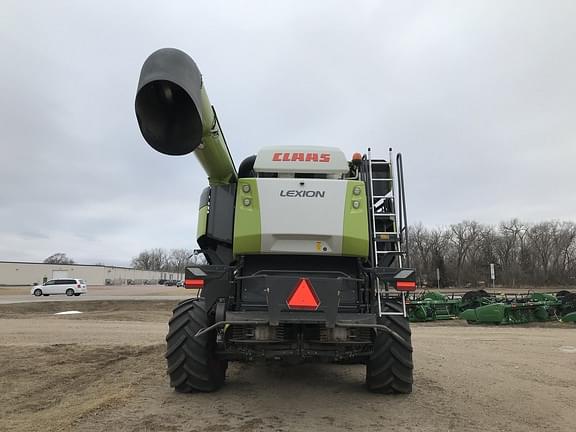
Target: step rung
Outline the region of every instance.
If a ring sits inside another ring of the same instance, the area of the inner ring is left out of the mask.
[[[405,252],[403,251],[376,251],[378,255],[379,254],[405,254]]]
[[[396,235],[399,233],[395,232],[376,232],[373,234],[378,235]]]
[[[385,217],[383,216],[387,217],[396,216],[396,214],[394,213],[374,213],[375,218],[376,217],[380,216],[381,217]]]
[[[372,181],[393,181],[393,179],[391,178],[372,178]]]
[[[370,162],[371,164],[382,165],[390,165],[390,162],[385,160],[371,160]]]
[[[394,197],[390,195],[380,196],[382,195],[373,195],[372,198],[375,199],[393,199]]]

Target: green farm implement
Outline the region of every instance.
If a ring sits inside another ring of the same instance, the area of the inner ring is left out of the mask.
[[[506,324],[519,324],[531,322],[539,322],[559,320],[563,322],[576,322],[576,293],[565,291],[561,291],[555,294],[545,293],[511,294],[491,294],[484,290],[468,291],[464,295],[454,294],[446,294],[435,291],[425,291],[421,293],[414,293],[407,299],[406,306],[408,316],[411,322],[422,322],[440,320],[446,320],[459,318],[471,323]]]
[[[564,291],[557,294],[539,293],[532,293],[526,296],[512,295],[505,295],[494,298],[492,302],[475,308],[468,308],[463,310],[459,317],[470,323],[509,324],[521,324],[531,322],[540,322],[558,320],[567,321],[576,320],[572,316],[576,308],[576,294]]]
[[[407,310],[410,321],[415,322],[456,319],[461,310],[461,298],[453,294],[450,296],[433,291],[428,291],[414,296],[407,301]]]

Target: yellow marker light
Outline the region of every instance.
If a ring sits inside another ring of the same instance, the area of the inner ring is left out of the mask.
[[[352,200],[352,205],[354,209],[358,209],[360,206],[360,202],[355,200],[353,202]]]
[[[356,195],[360,195],[361,193],[361,188],[358,186],[357,186],[353,188],[353,194]]]
[[[249,193],[251,189],[249,184],[243,184],[242,189],[243,192],[248,193]]]
[[[251,204],[251,199],[249,198],[245,198],[243,201],[244,206],[250,206]]]

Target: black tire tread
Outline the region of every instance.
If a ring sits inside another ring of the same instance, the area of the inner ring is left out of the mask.
[[[224,384],[226,367],[226,362],[216,359],[213,354],[215,340],[213,331],[195,338],[197,331],[209,325],[209,316],[203,300],[199,299],[189,299],[177,305],[173,311],[173,315],[169,322],[169,331],[166,337],[167,347],[165,356],[167,361],[167,372],[170,378],[170,385],[178,392],[186,393],[195,391],[204,392],[211,392],[217,390]]]
[[[390,394],[394,393],[407,394],[412,393],[413,377],[413,369],[411,335],[410,323],[407,318],[397,314],[397,316],[385,316],[380,319],[380,323],[386,325],[398,335],[379,332],[376,336],[374,344],[374,350],[367,363],[366,372],[366,385],[371,392]],[[384,302],[383,307],[385,311],[402,312],[402,305],[394,302]]]

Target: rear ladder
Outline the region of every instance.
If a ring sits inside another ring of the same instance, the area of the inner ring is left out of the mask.
[[[409,265],[409,258],[407,244],[408,237],[403,178],[403,171],[401,154],[397,155],[396,163],[398,184],[395,188],[394,175],[394,167],[392,161],[392,149],[389,149],[389,160],[381,159],[372,159],[371,150],[368,149],[364,182],[365,181],[367,185],[370,225],[372,240],[370,255],[371,260],[376,270],[397,268],[399,270]],[[376,290],[378,301],[378,312],[380,316],[389,315],[400,315],[407,316],[405,298],[405,293],[401,291],[402,305],[402,312],[395,312],[383,311],[381,303],[383,298],[388,297],[388,283],[383,281],[377,275],[376,282]],[[398,189],[398,201],[396,200],[395,189]]]

